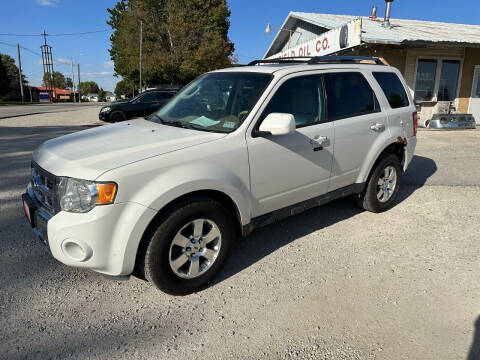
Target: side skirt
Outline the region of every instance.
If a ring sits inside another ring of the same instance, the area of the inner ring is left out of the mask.
[[[344,187],[305,201],[293,205],[253,218],[249,224],[242,226],[242,236],[246,236],[257,228],[268,225],[285,218],[302,213],[303,212],[312,208],[324,205],[334,200],[354,194],[358,194],[364,191],[366,183],[355,183],[355,184]]]

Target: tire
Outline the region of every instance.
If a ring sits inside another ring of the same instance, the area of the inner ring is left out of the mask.
[[[229,211],[217,201],[206,198],[187,201],[176,206],[164,217],[160,218],[143,247],[143,251],[140,255],[139,271],[160,290],[171,295],[186,295],[198,290],[204,286],[217,275],[226,260],[230,245],[235,237],[235,227]],[[195,238],[191,239],[189,235],[198,237],[199,232],[202,236],[195,245]],[[200,221],[202,222],[201,231],[195,232]]]
[[[349,26],[345,25],[342,28],[341,27],[339,39],[340,47],[342,49],[348,46],[348,27]]]
[[[122,111],[118,110],[114,110],[109,116],[109,120],[113,123],[127,120],[127,118],[125,114]]]
[[[357,204],[362,208],[368,211],[376,213],[382,212],[391,207],[397,196],[400,185],[402,173],[402,168],[398,157],[393,154],[386,154],[381,157],[374,168],[370,176],[365,189],[362,193],[358,194],[356,198]],[[391,174],[390,170],[394,170],[395,174],[394,185],[392,180],[394,176],[386,177],[387,173]],[[385,177],[388,179],[384,181]],[[387,189],[386,192],[382,190]]]

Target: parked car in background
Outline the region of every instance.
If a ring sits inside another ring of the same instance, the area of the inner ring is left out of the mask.
[[[101,108],[99,115],[100,120],[108,122],[118,122],[133,118],[146,116],[151,114],[160,108],[170,100],[178,91],[179,89],[169,88],[167,89],[160,89],[148,90],[131,99],[124,99],[115,101],[108,105]]]

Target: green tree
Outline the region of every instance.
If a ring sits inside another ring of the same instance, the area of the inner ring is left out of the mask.
[[[104,102],[105,100],[106,102],[106,93],[104,89],[102,88],[100,88],[98,92],[98,101]]]
[[[140,21],[143,21],[143,46],[142,77],[145,85],[157,85],[163,83],[177,83],[184,84],[204,72],[217,68],[230,66],[234,45],[228,38],[229,21],[230,11],[225,0],[120,0],[113,9],[107,9],[110,14],[109,25],[115,30],[110,39],[111,43],[110,55],[114,63],[115,73],[136,83],[139,79],[139,63],[138,59],[139,43],[139,31]]]
[[[66,81],[65,76],[61,73],[57,71],[53,71],[53,83],[55,88],[65,89],[66,85]],[[43,85],[48,87],[48,84],[49,86],[51,80],[49,72],[45,72],[43,78]]]
[[[132,97],[137,88],[133,82],[127,79],[123,79],[116,83],[115,91],[114,92],[117,98],[121,98],[122,95],[128,97]]]
[[[65,80],[65,88],[68,89],[73,90],[73,82],[71,78],[70,77],[66,77]]]
[[[0,54],[0,96],[6,95],[13,89],[19,89],[18,67],[15,64],[15,60],[11,56],[4,54]],[[25,75],[22,74],[22,79],[23,85],[28,85]]]
[[[89,93],[98,93],[99,91],[99,87],[97,83],[93,81],[87,81],[83,82],[80,82],[79,85],[79,90],[81,94],[85,95]]]

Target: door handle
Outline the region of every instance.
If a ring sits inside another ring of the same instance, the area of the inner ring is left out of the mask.
[[[310,140],[310,144],[314,145],[321,144],[327,144],[329,140],[330,139],[326,136],[315,135],[312,140],[311,138]]]
[[[381,132],[385,130],[385,126],[384,125],[379,123],[375,123],[370,126],[370,129],[374,131]]]

